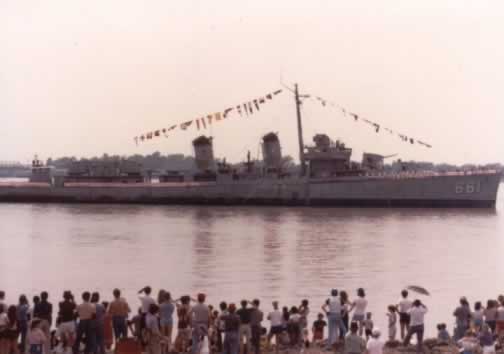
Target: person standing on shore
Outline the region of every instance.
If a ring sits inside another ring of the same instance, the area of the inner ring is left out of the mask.
[[[197,297],[198,303],[193,307],[191,311],[192,337],[192,354],[198,354],[200,347],[200,343],[203,338],[208,335],[208,330],[210,322],[210,312],[209,308],[205,303],[206,298],[205,294],[200,293]]]
[[[396,340],[397,326],[397,316],[396,312],[397,310],[396,306],[392,305],[391,304],[388,308],[387,316],[388,318],[388,336],[390,341],[394,341]]]
[[[115,342],[123,338],[127,338],[128,333],[127,328],[127,322],[129,314],[131,310],[126,300],[121,297],[121,291],[118,289],[114,289],[113,294],[114,300],[110,303],[108,308],[108,312],[112,317],[112,323],[115,340]]]
[[[35,309],[38,305],[40,302],[40,296],[36,295],[32,298],[33,305],[30,309],[29,311],[30,321],[34,321],[32,320],[35,319]],[[40,326],[40,323],[39,324]],[[31,326],[30,327],[31,329]]]
[[[261,324],[263,320],[263,312],[259,308],[260,302],[257,298],[252,301],[251,317],[250,322],[252,335],[251,339],[251,343],[254,349],[255,354],[261,354],[261,344],[262,326]]]
[[[173,315],[175,310],[175,306],[172,302],[171,295],[170,293],[165,291],[163,295],[163,299],[159,306],[161,333],[165,338],[166,343],[162,347],[162,351],[166,354],[170,352],[172,340],[173,322]]]
[[[363,326],[365,330],[365,334],[366,340],[369,340],[372,335],[372,332],[374,327],[374,323],[372,319],[372,314],[371,312],[367,312],[366,314],[366,318],[363,322]]]
[[[44,333],[47,338],[50,338],[50,331],[52,323],[53,308],[51,303],[48,300],[49,295],[47,291],[43,291],[40,295],[41,302],[35,306],[34,311],[34,317],[35,317],[41,320],[39,327]],[[50,348],[50,341],[46,341],[44,344],[44,352],[49,354]]]
[[[84,336],[85,349],[84,353],[89,354],[93,352],[95,344],[95,335],[93,326],[92,321],[96,313],[96,309],[94,305],[90,303],[91,294],[87,291],[82,294],[82,298],[83,302],[76,307],[76,311],[78,315],[79,320],[77,328],[76,340],[74,344],[73,351],[74,354],[78,354],[80,351],[80,345]]]
[[[326,313],[328,320],[328,342],[327,340],[328,349],[332,348],[337,341],[339,336],[338,335],[341,325],[342,320],[341,317],[342,310],[341,301],[338,297],[338,289],[331,289],[331,299],[322,306],[322,310]]]
[[[497,312],[497,308],[495,302],[496,301],[491,299],[487,301],[487,305],[483,312],[484,312],[484,316],[485,322],[490,328],[493,334],[494,333],[495,333],[496,328]]]
[[[145,295],[138,298],[140,299],[142,312],[143,313],[145,317],[148,312],[149,314],[149,309],[151,304],[156,304],[156,302],[153,297],[152,299],[151,292],[152,294],[152,288],[148,286],[145,287],[139,291],[139,294],[143,293]]]
[[[58,313],[60,338],[62,342],[63,350],[65,353],[67,348],[72,348],[75,340],[76,329],[75,320],[75,316],[76,306],[73,300],[73,297],[70,291],[64,291],[63,296],[63,300],[59,304],[59,309]]]
[[[357,291],[357,299],[353,301],[350,311],[354,310],[352,321],[358,323],[359,327],[359,335],[362,336],[364,331],[364,322],[366,314],[366,310],[368,302],[365,297],[365,292],[363,288],[359,288]]]
[[[145,286],[144,288],[140,289],[138,293],[141,294],[143,293],[144,295],[139,297],[141,305],[141,312],[142,312],[140,324],[140,335],[142,347],[146,345],[144,340],[145,324],[146,316],[149,312],[150,305],[157,303],[151,295],[153,289],[149,286]]]
[[[349,301],[348,295],[346,291],[341,291],[340,293],[341,309],[341,315],[342,319],[340,327],[340,333],[339,337],[342,341],[343,340],[346,334],[346,333],[349,329],[350,322],[349,319],[349,313],[351,306],[350,302]]]
[[[159,307],[155,304],[151,304],[145,318],[146,344],[146,354],[161,354],[161,342],[163,338],[159,328],[159,319],[157,315],[159,311]]]
[[[425,327],[424,324],[424,317],[427,312],[427,307],[418,299],[413,302],[411,309],[407,312],[410,316],[410,322],[408,332],[404,340],[404,345],[407,346],[409,345],[412,335],[415,334],[417,339],[417,351],[422,353],[423,349],[423,339]]]
[[[223,346],[223,350],[222,354],[239,354],[239,339],[240,317],[236,313],[236,305],[232,302],[228,307],[228,313],[221,318],[224,322],[225,333]]]
[[[300,326],[301,324],[301,337],[303,344],[305,347],[309,347],[309,342],[308,337],[309,339],[308,324],[308,317],[310,312],[309,307],[309,302],[307,299],[303,299],[301,305],[299,308],[299,313],[301,317]]]
[[[498,305],[499,304],[497,308],[496,329],[496,333],[499,337],[500,336],[504,334],[504,296],[500,296]]]
[[[12,305],[8,307],[7,314],[7,324],[2,332],[3,336],[2,341],[3,342],[2,349],[4,354],[19,354],[18,340],[20,332],[19,330],[17,316],[17,311],[16,306]]]
[[[26,351],[26,338],[28,333],[29,325],[29,306],[27,298],[25,295],[20,295],[17,310],[17,314],[18,326],[20,333],[20,348],[21,354],[24,354]]]
[[[279,305],[278,301],[273,301],[272,305],[274,310],[268,314],[267,318],[270,322],[270,330],[267,337],[268,341],[268,347],[270,347],[272,338],[275,337],[275,352],[278,353],[279,348],[280,336],[283,330],[283,314],[279,309]]]
[[[464,337],[470,325],[471,313],[469,304],[466,298],[462,297],[459,302],[461,303],[455,310],[453,314],[456,319],[456,325],[454,333],[454,340],[457,341]]]
[[[482,307],[482,303],[478,301],[479,302],[476,302],[474,306],[474,310],[471,314],[472,324],[474,329],[479,333],[481,329],[484,322],[484,312]]]
[[[288,326],[288,330],[290,341],[291,348],[292,347],[298,347],[301,342],[301,316],[297,307],[292,307],[290,311],[290,316]]]
[[[223,338],[225,331],[225,324],[223,318],[225,316],[228,314],[228,307],[227,303],[223,301],[219,305],[220,313],[218,317],[217,318],[217,344],[216,342],[217,348],[217,350],[220,354],[223,350]]]
[[[412,306],[412,302],[408,299],[408,295],[409,295],[407,290],[402,290],[401,295],[401,299],[398,304],[397,307],[399,313],[399,317],[400,331],[401,340],[404,340],[406,334],[409,330],[410,320],[409,310],[410,310]]]
[[[190,296],[182,296],[180,299],[180,303],[176,302],[177,310],[178,323],[178,327],[177,336],[175,342],[175,350],[178,352],[186,352],[190,336],[190,316],[191,312],[190,301]]]
[[[93,292],[91,298],[91,302],[95,308],[95,315],[93,320],[94,324],[95,340],[95,351],[94,349],[95,354],[105,354],[105,323],[104,319],[106,311],[105,307],[100,303],[100,296],[98,292]]]
[[[236,312],[240,319],[240,327],[239,331],[240,345],[240,354],[242,354],[246,351],[247,354],[251,353],[251,340],[252,334],[250,322],[251,310],[248,306],[248,300],[241,300],[241,308]]]

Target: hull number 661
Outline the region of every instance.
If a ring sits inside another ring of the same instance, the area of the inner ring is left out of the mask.
[[[470,183],[466,183],[460,182],[462,183],[457,183],[455,186],[455,193],[458,194],[468,194],[479,193],[480,191],[480,183],[478,182]]]

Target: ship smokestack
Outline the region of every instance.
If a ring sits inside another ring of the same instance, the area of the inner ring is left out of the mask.
[[[264,163],[264,167],[266,172],[277,172],[281,170],[282,164],[282,158],[280,142],[277,134],[272,132],[263,136],[262,140],[263,140],[262,148]]]
[[[194,150],[196,167],[200,172],[213,171],[215,166],[214,156],[213,151],[213,143],[211,137],[207,137],[202,135],[192,141]]]

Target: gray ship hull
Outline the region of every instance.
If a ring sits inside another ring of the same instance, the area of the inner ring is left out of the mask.
[[[494,207],[500,182],[500,173],[474,173],[473,174],[393,176],[346,177],[322,180],[294,179],[265,179],[234,181],[230,179],[220,179],[216,182],[197,183],[129,184],[69,184],[63,187],[56,187],[39,184],[0,185],[0,202],[116,203],[163,204],[255,205],[290,205],[315,206],[373,207]]]

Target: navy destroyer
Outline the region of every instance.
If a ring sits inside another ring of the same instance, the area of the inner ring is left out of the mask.
[[[139,166],[126,161],[108,166],[76,163],[65,176],[53,175],[51,167],[42,165],[38,160],[34,161],[30,183],[0,184],[0,202],[49,202],[104,203],[263,205],[335,206],[366,207],[495,207],[501,176],[499,171],[469,171],[453,173],[398,171],[392,173],[384,171],[384,156],[365,152],[361,162],[352,161],[352,149],[340,141],[332,141],[326,134],[317,134],[313,139],[313,145],[304,146],[300,107],[302,98],[296,84],[294,92],[297,114],[300,172],[295,174],[290,173],[284,169],[279,134],[269,133],[262,137],[263,160],[259,162],[250,160],[250,153],[245,163],[239,166],[232,166],[224,162],[217,162],[214,156],[212,137],[200,136],[193,141],[196,167],[197,172],[189,176],[175,171],[161,175],[156,181],[141,176]]]

